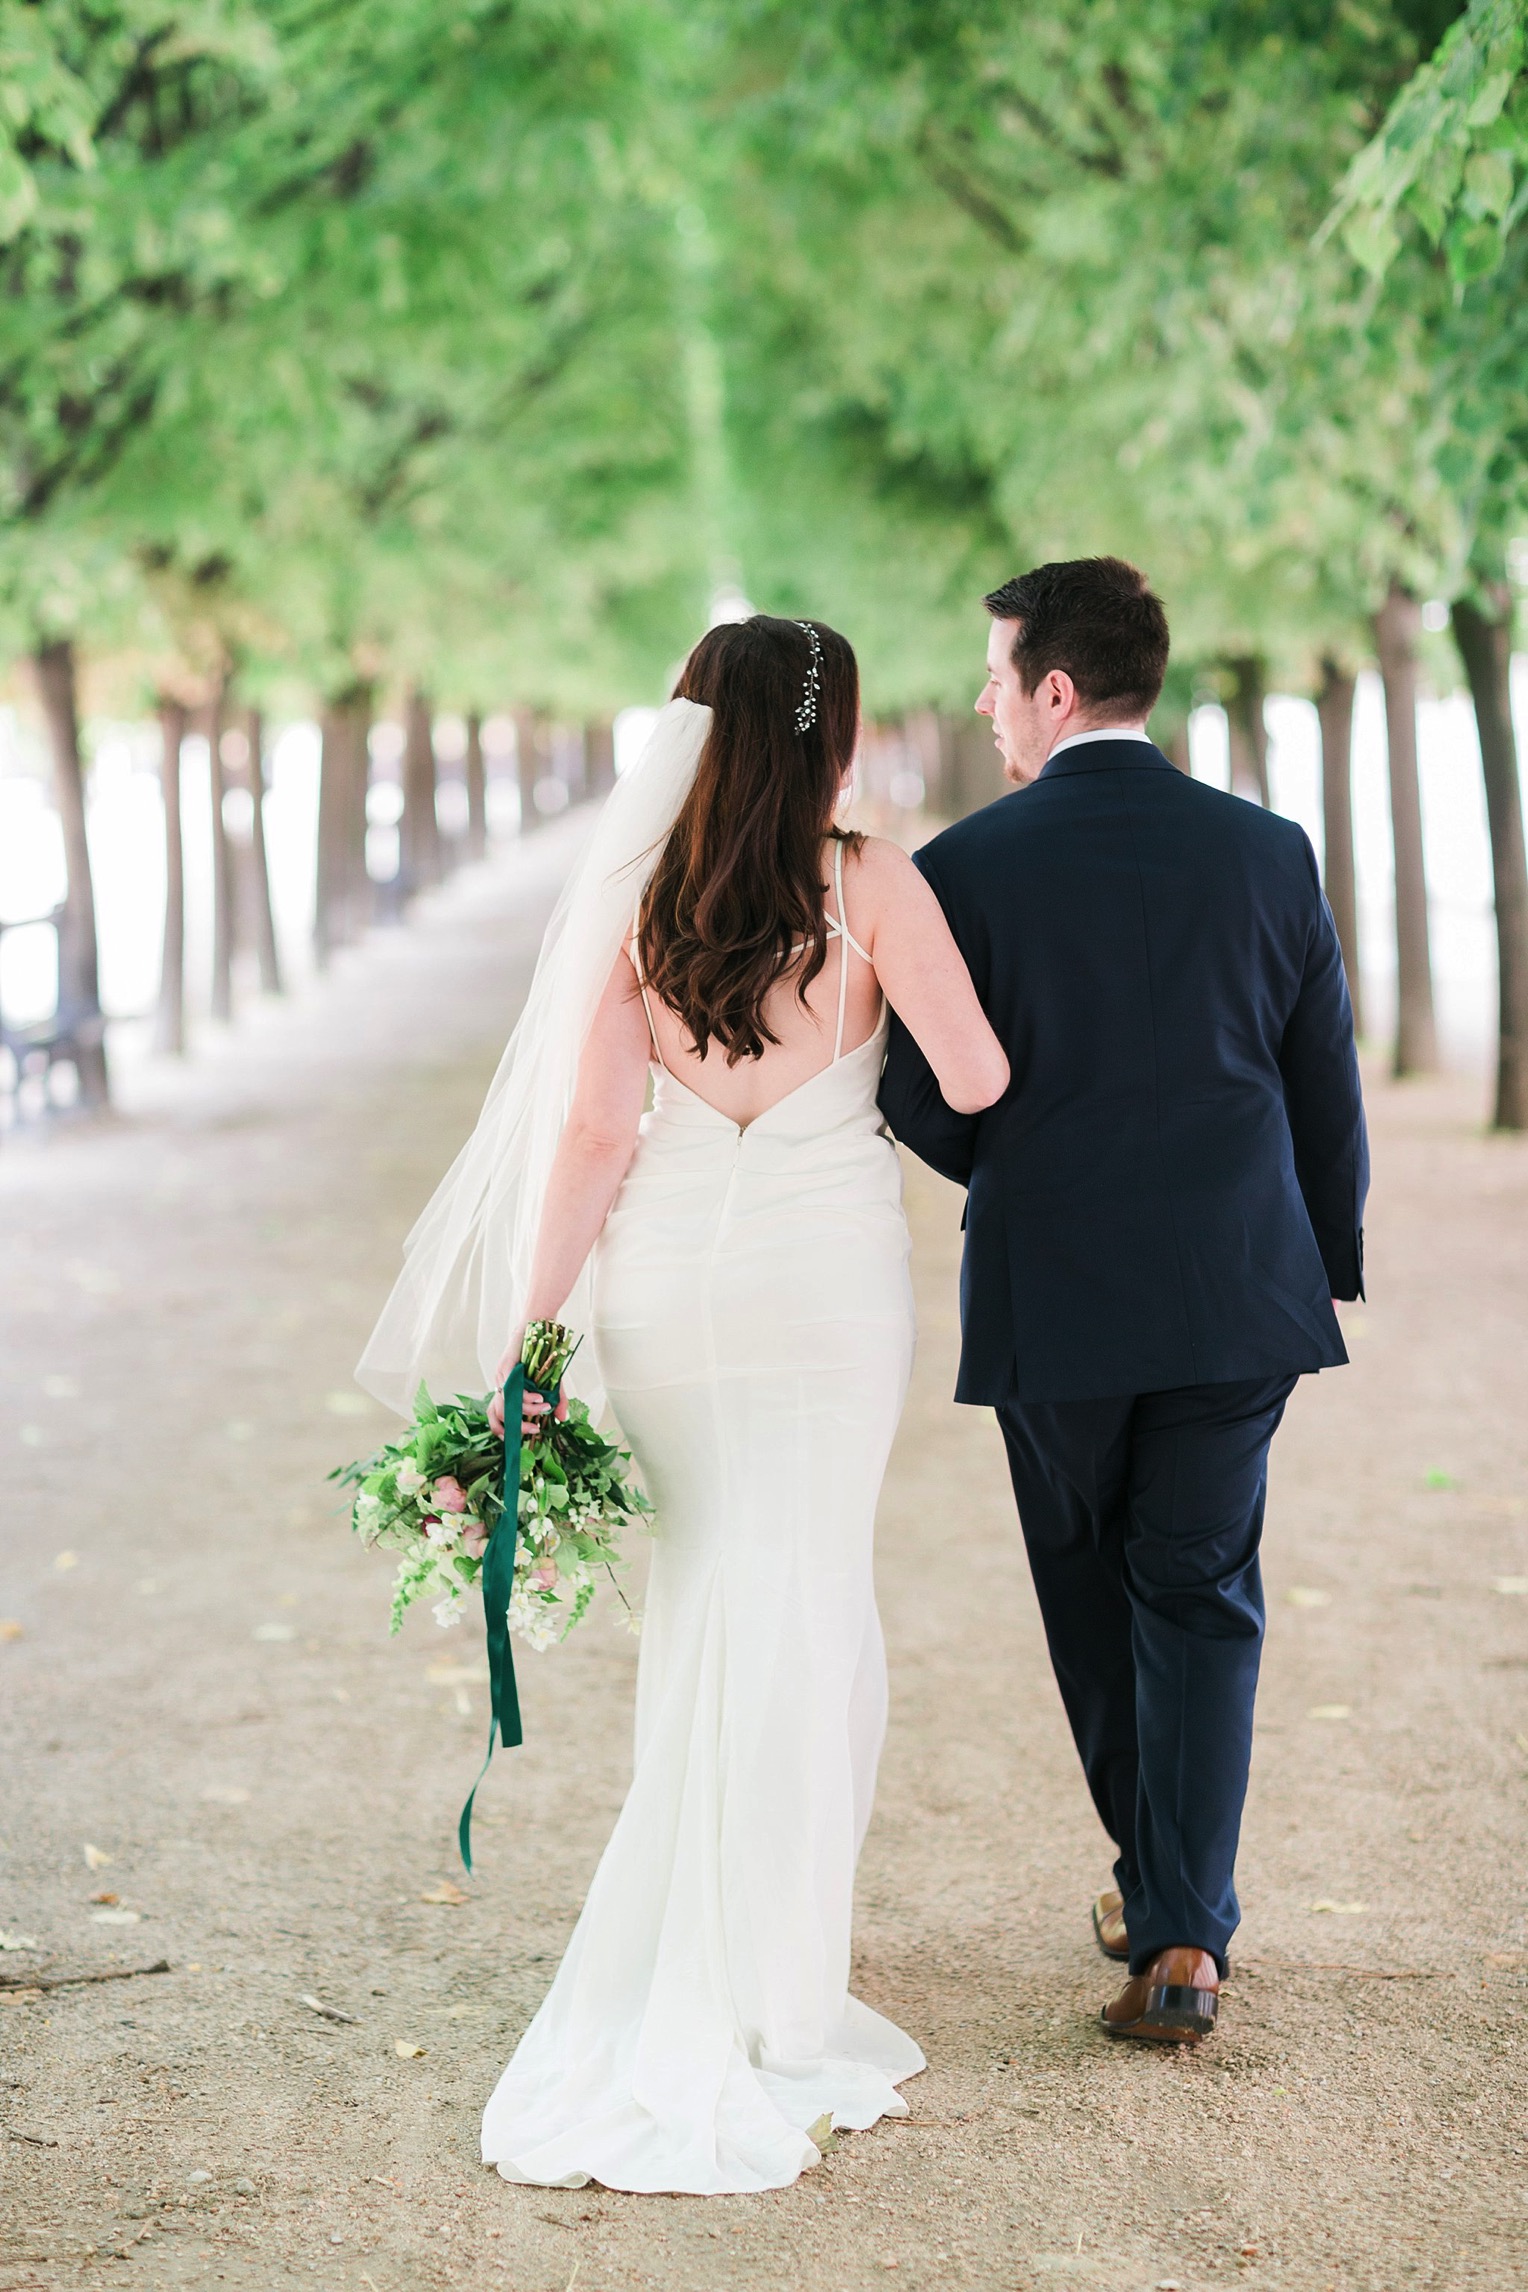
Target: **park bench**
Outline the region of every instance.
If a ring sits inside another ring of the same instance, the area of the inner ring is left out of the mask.
[[[55,1093],[52,1079],[57,1068],[71,1069],[79,1085],[81,1057],[100,1050],[106,1022],[98,1009],[73,1009],[60,998],[49,1017],[13,1026],[6,1013],[0,986],[0,1106],[7,1108],[11,1127],[25,1122],[33,1108],[41,1120],[61,1110],[64,1104]],[[57,942],[63,925],[64,909],[61,904],[45,916],[0,920],[0,954],[6,933],[43,926],[52,928]]]

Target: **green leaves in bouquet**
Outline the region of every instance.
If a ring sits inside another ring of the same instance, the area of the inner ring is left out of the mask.
[[[329,1476],[353,1490],[352,1526],[366,1544],[388,1546],[402,1553],[393,1588],[389,1630],[396,1632],[414,1601],[435,1594],[441,1621],[454,1620],[460,1597],[481,1579],[483,1547],[502,1514],[504,1446],[488,1420],[488,1399],[461,1395],[439,1403],[421,1386],[407,1435]],[[650,1517],[653,1506],[628,1477],[631,1455],[594,1429],[584,1402],[573,1400],[562,1420],[548,1416],[521,1446],[521,1481],[517,1510],[520,1535],[510,1624],[540,1647],[565,1638],[589,1610],[599,1570],[620,1590],[615,1571],[623,1565],[616,1534],[622,1521]],[[560,1323],[535,1323],[526,1332],[527,1373],[549,1391],[559,1385],[579,1341]]]

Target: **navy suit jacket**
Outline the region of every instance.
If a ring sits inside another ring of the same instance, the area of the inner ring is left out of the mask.
[[[1362,1296],[1362,1225],[1369,1157],[1350,1009],[1338,942],[1309,841],[1296,824],[1186,778],[1151,744],[1128,740],[1086,742],[1051,759],[1037,781],[954,825],[915,856],[941,904],[1013,1070],[1008,1092],[979,1116],[952,1113],[908,1030],[893,1019],[880,1105],[897,1139],[969,1191],[961,1288],[963,1345],[956,1399],[973,1403],[1088,1399],[1316,1370],[1347,1360],[1331,1299]]]

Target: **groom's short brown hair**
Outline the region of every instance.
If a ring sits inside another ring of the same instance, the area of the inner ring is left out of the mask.
[[[1058,669],[1070,676],[1080,699],[1090,707],[1115,706],[1144,720],[1160,696],[1169,656],[1169,632],[1164,607],[1139,569],[1121,559],[1106,556],[1044,564],[1005,583],[982,600],[991,615],[1020,624],[1012,656],[1026,694],[1032,694],[1045,674]]]

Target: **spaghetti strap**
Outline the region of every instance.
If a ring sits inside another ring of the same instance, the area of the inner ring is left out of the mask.
[[[836,1065],[841,1057],[845,1025],[849,959],[849,937],[843,891],[843,841],[836,838],[834,848],[834,888],[840,950],[840,972],[837,1007],[837,1021],[833,1061]]]
[[[640,896],[633,910],[633,928],[628,952],[637,980],[647,1020],[654,1060],[662,1071],[668,1072],[659,1044],[640,948]]]

